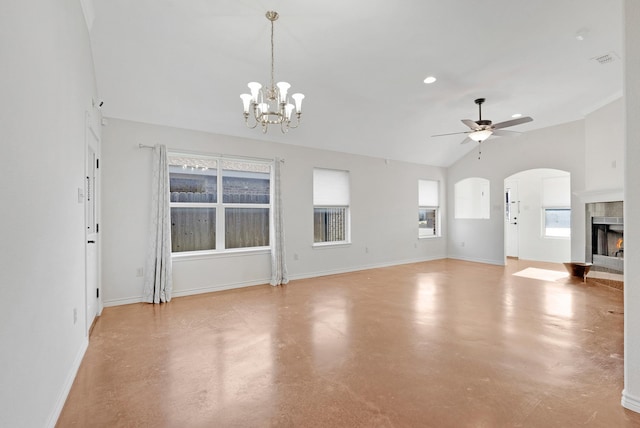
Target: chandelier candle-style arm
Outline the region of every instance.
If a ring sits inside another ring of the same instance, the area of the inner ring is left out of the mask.
[[[271,80],[269,86],[264,86],[257,82],[250,82],[248,86],[250,90],[250,94],[245,93],[240,95],[243,105],[243,114],[246,126],[252,129],[260,124],[263,132],[266,133],[269,125],[280,125],[281,130],[284,134],[290,129],[299,127],[302,110],[301,106],[304,95],[300,93],[292,94],[293,104],[289,102],[288,92],[292,85],[282,81],[274,85],[274,22],[280,17],[276,11],[267,11],[266,16],[271,23]],[[295,110],[295,123],[292,122],[292,115]],[[249,122],[252,115],[253,121]]]

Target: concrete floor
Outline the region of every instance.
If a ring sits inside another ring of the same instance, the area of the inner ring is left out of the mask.
[[[623,383],[623,295],[620,291],[562,276],[563,265],[509,260],[507,268],[448,259],[296,281],[282,287],[261,286],[180,298],[164,305],[137,304],[106,308],[96,324],[85,357],[57,425],[61,427],[555,427],[640,427],[640,415],[620,406]]]

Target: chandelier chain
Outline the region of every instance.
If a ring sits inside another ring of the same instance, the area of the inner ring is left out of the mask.
[[[275,21],[271,20],[271,86],[272,90],[275,87],[274,82],[274,22]]]

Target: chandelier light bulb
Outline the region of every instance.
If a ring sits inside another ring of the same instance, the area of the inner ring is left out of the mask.
[[[253,102],[257,102],[259,92],[262,87],[261,83],[255,82],[251,82],[247,85],[250,89]]]
[[[301,109],[302,101],[305,97],[302,93],[296,93],[291,96],[295,103],[296,111],[299,115],[301,113]]]
[[[279,102],[282,103],[286,103],[287,99],[287,95],[288,89],[292,86],[287,82],[278,82],[276,85],[279,91]]]
[[[294,108],[294,105],[289,103],[285,105],[285,112],[287,120],[290,120],[292,112]]]
[[[251,102],[253,98],[251,94],[241,94],[240,97],[241,98],[243,103],[244,113],[248,113],[250,108]]]

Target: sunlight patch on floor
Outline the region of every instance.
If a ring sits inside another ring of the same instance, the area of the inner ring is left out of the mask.
[[[529,267],[525,269],[515,273],[512,275],[523,277],[540,280],[547,281],[556,281],[568,277],[569,275],[568,273],[559,271],[543,269]]]

